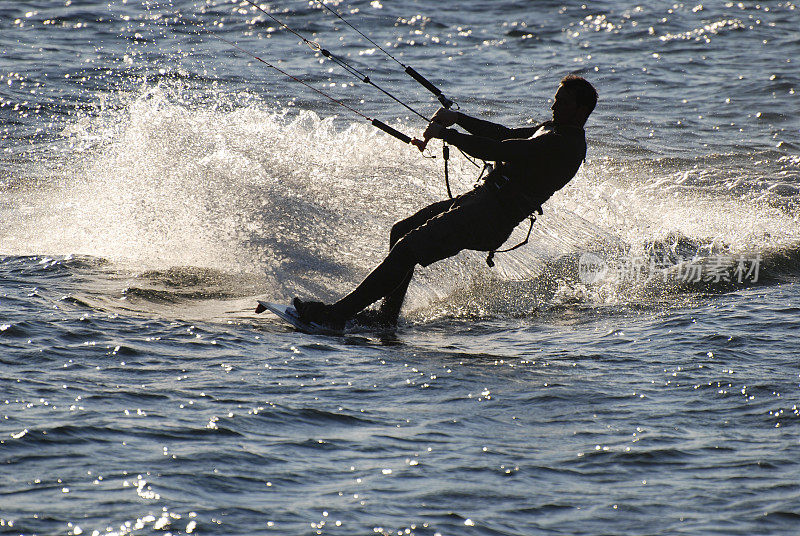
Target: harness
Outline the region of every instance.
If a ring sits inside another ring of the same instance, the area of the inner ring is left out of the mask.
[[[494,257],[496,253],[506,253],[517,249],[527,244],[531,235],[532,229],[538,215],[542,215],[543,211],[540,203],[534,209],[532,213],[527,216],[529,223],[529,228],[524,240],[512,247],[504,249],[496,249],[489,251],[486,262],[490,268],[495,266]],[[488,185],[494,187],[499,192],[510,183],[511,179],[504,175],[500,175],[501,183],[498,179],[488,183],[484,180],[484,185]],[[486,163],[479,179],[483,176],[483,174],[487,169],[491,171],[494,166],[490,163]],[[476,182],[476,187],[479,185]]]

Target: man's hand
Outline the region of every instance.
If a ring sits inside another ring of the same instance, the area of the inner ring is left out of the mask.
[[[450,110],[441,107],[434,115],[430,123],[423,134],[423,138],[426,142],[432,138],[440,138],[444,129],[456,123],[458,119],[458,112]]]
[[[426,142],[432,138],[440,138],[445,128],[444,126],[436,122],[431,122],[426,129],[423,134],[423,138]]]
[[[445,108],[439,108],[432,118],[432,122],[438,123],[444,127],[448,127],[451,126],[457,122],[459,113],[457,111],[449,110]]]

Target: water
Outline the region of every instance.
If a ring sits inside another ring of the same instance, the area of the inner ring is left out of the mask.
[[[351,289],[385,255],[391,223],[444,195],[441,158],[431,159],[373,129],[364,119],[289,80],[198,28],[207,27],[360,111],[418,136],[425,122],[321,59],[267,17],[245,5],[220,1],[0,1],[0,349],[0,531],[4,534],[409,534],[428,535],[633,534],[796,534],[800,525],[798,317],[800,146],[797,3],[675,3],[463,1],[454,9],[432,1],[339,2],[336,7],[396,57],[429,77],[468,113],[513,125],[544,119],[559,79],[569,71],[584,75],[598,87],[602,99],[588,124],[589,158],[575,180],[546,204],[528,245],[486,266],[481,254],[467,253],[418,271],[396,334],[354,330],[340,338],[304,336],[253,310],[257,297],[283,302],[296,294],[330,300]],[[284,1],[267,5],[276,16],[357,64],[376,81],[425,114],[434,113],[436,101],[378,51],[312,2]],[[451,164],[454,190],[469,190],[478,171],[456,151]],[[526,235],[522,225],[508,245]]]

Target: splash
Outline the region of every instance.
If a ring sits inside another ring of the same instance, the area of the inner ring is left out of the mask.
[[[0,233],[0,252],[13,255],[85,255],[103,258],[137,272],[162,271],[178,266],[266,274],[277,299],[299,292],[336,294],[354,283],[385,254],[389,228],[398,214],[407,214],[421,204],[436,199],[442,188],[432,163],[367,125],[343,123],[333,116],[323,120],[311,110],[294,113],[259,102],[240,107],[217,95],[194,103],[182,102],[171,89],[159,86],[133,94],[121,109],[109,109],[95,116],[77,117],[64,131],[66,143],[57,165],[30,171],[45,178],[22,188],[8,204],[6,224]]]

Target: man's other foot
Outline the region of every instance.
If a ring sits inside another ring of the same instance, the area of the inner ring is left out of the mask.
[[[299,298],[294,298],[292,303],[300,319],[304,322],[309,324],[313,323],[335,330],[343,330],[347,319],[343,318],[336,314],[331,305],[327,305],[318,301],[304,301]]]

